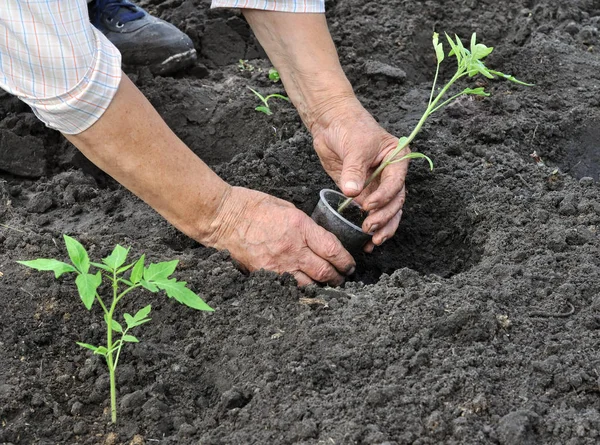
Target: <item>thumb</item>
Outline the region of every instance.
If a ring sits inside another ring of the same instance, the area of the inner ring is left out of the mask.
[[[344,160],[340,180],[340,187],[342,191],[346,196],[353,197],[358,196],[361,192],[363,190],[368,168],[367,164],[364,160],[349,156],[348,158]]]

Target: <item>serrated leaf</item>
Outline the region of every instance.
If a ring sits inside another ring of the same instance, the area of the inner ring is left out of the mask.
[[[129,250],[118,244],[117,244],[110,255],[102,260],[102,262],[114,270],[118,269],[119,267],[123,265],[127,257]]]
[[[159,279],[164,279],[169,277],[175,270],[178,264],[178,260],[172,260],[174,261],[162,262],[148,265],[144,270],[143,276],[144,280],[149,281],[153,281]]]
[[[37,260],[25,261],[16,261],[20,264],[37,270],[44,271],[53,271],[56,278],[59,278],[62,274],[70,272],[76,272],[76,269],[72,265],[53,259],[35,259]]]
[[[135,263],[131,263],[131,264],[121,267],[117,270],[117,274],[121,274],[133,267]]]
[[[63,235],[64,240],[66,245],[69,256],[73,264],[81,273],[86,274],[89,272],[90,262],[88,254],[83,245],[73,238],[67,235]]]
[[[145,254],[143,254],[138,260],[135,264],[132,270],[130,277],[130,281],[134,284],[138,284],[141,279],[143,275],[144,271]]]
[[[124,342],[139,343],[139,341],[135,336],[127,334],[129,335],[123,335],[122,339]]]
[[[88,274],[81,274],[77,276],[76,281],[76,285],[80,296],[86,308],[86,309],[90,310],[94,302],[97,289],[100,285],[102,281],[101,273],[99,270],[96,275]]]
[[[254,109],[267,115],[272,115],[273,113],[269,107],[262,106],[258,106]]]
[[[133,318],[136,322],[137,321],[147,318],[147,317],[151,311],[151,305],[148,305],[143,308],[136,312],[136,313]]]
[[[479,87],[474,89],[470,88],[466,88],[463,92],[465,94],[475,95],[488,97],[491,95],[485,91],[483,87]]]
[[[77,342],[75,343],[81,347],[91,350],[95,352],[98,348],[98,347],[85,343],[79,342]]]
[[[440,64],[442,63],[445,57],[443,46],[439,41],[439,35],[436,31],[433,35],[433,45],[436,53],[437,63]]]
[[[187,306],[198,310],[209,311],[213,311],[213,309],[209,306],[196,294],[187,287],[187,283],[182,281],[178,281],[174,278],[170,279],[165,279],[158,281],[154,281],[154,284],[160,289],[165,291],[170,298],[174,298],[179,302]]]
[[[143,287],[151,292],[157,292],[158,290],[158,289],[154,284],[143,279],[139,282],[142,286]]]

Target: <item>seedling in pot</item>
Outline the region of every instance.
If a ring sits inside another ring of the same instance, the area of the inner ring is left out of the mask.
[[[480,74],[491,79],[498,77],[506,79],[521,85],[532,86],[531,84],[520,81],[510,75],[489,69],[484,64],[482,60],[492,52],[493,48],[477,42],[475,33],[471,36],[470,49],[464,47],[459,37],[455,35],[455,41],[446,34],[447,40],[451,48],[447,56],[455,56],[457,63],[457,71],[441,90],[436,95],[436,88],[440,66],[445,58],[445,54],[442,43],[440,42],[438,33],[433,33],[433,45],[435,50],[437,62],[436,72],[427,107],[421,118],[409,136],[400,138],[396,147],[381,163],[371,176],[366,181],[365,188],[382,173],[387,166],[410,159],[424,159],[428,162],[431,169],[433,169],[433,161],[423,153],[415,152],[404,154],[410,144],[417,135],[428,118],[433,114],[460,97],[465,95],[490,96],[482,87],[472,88],[465,88],[442,101],[444,97],[456,82],[466,77],[473,77]],[[338,220],[344,211],[352,202],[353,198],[346,198],[337,206]]]
[[[127,343],[137,343],[140,341],[130,333],[135,328],[150,321],[151,305],[144,306],[133,315],[127,313],[123,314],[124,325],[116,320],[118,303],[128,294],[135,289],[142,288],[154,293],[164,290],[168,296],[191,308],[204,311],[214,311],[202,299],[187,287],[187,283],[171,277],[178,263],[176,260],[145,265],[145,254],[131,264],[125,264],[130,249],[117,245],[109,256],[103,259],[101,263],[90,262],[88,253],[80,243],[65,234],[64,238],[71,264],[54,259],[38,259],[30,261],[17,261],[21,264],[42,271],[53,271],[57,278],[66,273],[73,273],[77,275],[75,281],[79,296],[87,310],[91,309],[96,300],[102,309],[106,326],[106,345],[97,346],[77,341],[78,345],[104,357],[109,370],[111,407],[111,421],[116,424],[117,416],[116,393],[116,370],[123,347]],[[110,284],[110,304],[107,295],[101,297],[97,291],[104,281]],[[89,272],[92,267],[99,270],[94,274]],[[124,274],[131,270],[129,277],[124,279]]]
[[[256,107],[255,110],[264,113],[268,115],[272,115],[273,114],[268,103],[269,99],[273,98],[277,98],[282,99],[289,102],[289,98],[285,96],[278,94],[271,94],[265,97],[255,90],[249,87],[248,88],[262,101],[263,105]]]

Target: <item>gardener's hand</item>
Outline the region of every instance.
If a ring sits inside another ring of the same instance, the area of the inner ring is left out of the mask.
[[[405,195],[404,183],[408,162],[393,164],[386,168],[379,179],[363,191],[364,184],[370,174],[383,158],[396,147],[398,140],[383,130],[357,100],[341,66],[323,14],[293,14],[245,9],[244,14],[272,62],[279,72],[289,97],[313,135],[317,152],[325,169],[347,196],[355,197],[370,213],[363,225],[363,230],[375,232],[372,241],[364,247],[367,252],[373,251],[374,244],[380,244],[393,235],[398,226]]]
[[[393,235],[398,227],[405,198],[405,178],[408,166],[408,161],[392,164],[385,168],[380,176],[364,190],[364,184],[370,175],[387,155],[397,147],[398,139],[386,132],[362,106],[353,94],[345,97],[330,99],[330,103],[324,104],[325,112],[316,114],[316,119],[311,128],[314,140],[314,146],[324,168],[347,197],[354,197],[369,214],[362,225],[363,231],[375,233],[371,241],[364,249],[369,252],[373,250],[374,245],[380,245]],[[410,153],[408,149],[403,154]]]
[[[290,203],[263,193],[243,188],[233,187],[222,203],[216,217],[211,226],[214,231],[208,244],[216,248],[229,250],[230,254],[250,271],[257,270],[262,268],[280,273],[289,272],[295,277],[299,285],[306,285],[316,281],[336,285],[342,284],[345,276],[354,272],[355,262],[336,237],[317,225],[305,214],[296,208]]]

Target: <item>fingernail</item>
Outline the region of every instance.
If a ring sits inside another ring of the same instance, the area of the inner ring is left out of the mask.
[[[369,231],[369,233],[372,233],[378,230],[379,226],[378,224],[373,224],[375,225],[372,225]]]
[[[348,270],[347,275],[352,275],[355,271],[355,267],[352,267]]]
[[[358,191],[360,190],[359,186],[356,182],[352,181],[349,181],[345,183],[345,185],[346,189],[354,191]]]
[[[367,209],[368,210],[370,211],[378,208],[379,207],[379,203],[378,202],[374,202],[370,204],[369,205]]]
[[[381,240],[380,245],[384,243],[385,243],[385,241],[389,238],[385,237]]]

